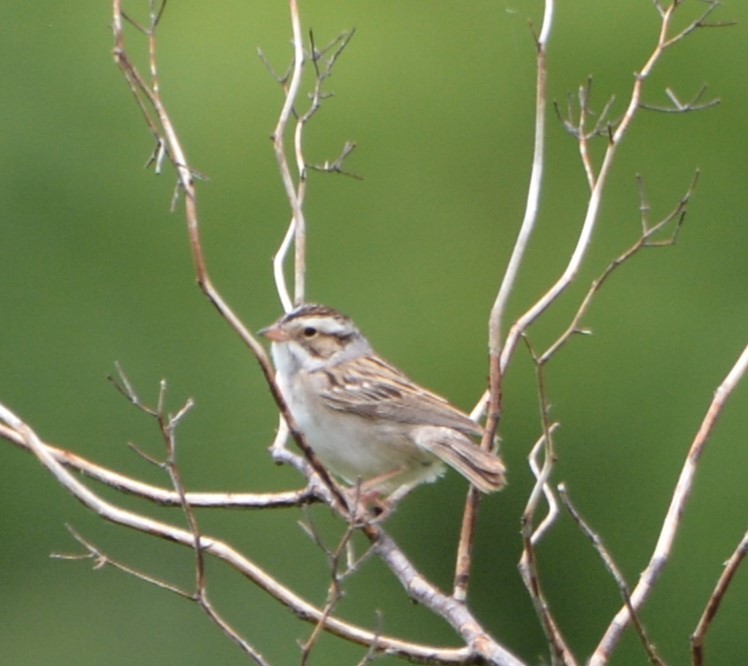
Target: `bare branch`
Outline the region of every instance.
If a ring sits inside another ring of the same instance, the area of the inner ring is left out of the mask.
[[[504,373],[518,342],[525,332],[551,304],[555,302],[575,280],[591,241],[593,231],[597,223],[602,195],[619,146],[632,124],[637,111],[640,107],[644,85],[669,44],[668,37],[673,15],[680,3],[674,2],[663,11],[658,41],[644,65],[636,76],[626,109],[621,119],[614,127],[610,127],[608,145],[590,196],[583,224],[575,247],[564,271],[556,281],[534,305],[518,318],[510,330],[505,344],[501,350],[500,371]],[[484,395],[483,401],[488,401],[489,395]]]
[[[493,448],[501,411],[501,391],[503,370],[500,363],[503,321],[509,297],[514,287],[523,259],[537,220],[544,167],[545,135],[545,119],[547,96],[547,80],[546,51],[553,23],[555,0],[545,0],[542,26],[540,32],[535,36],[536,58],[536,85],[535,130],[533,160],[524,218],[503,278],[489,316],[488,327],[489,367],[489,388],[470,414],[478,421],[485,410],[487,414],[481,446],[486,450]],[[480,495],[475,489],[470,488],[466,499],[456,558],[453,594],[455,599],[462,601],[466,600],[470,576],[472,545]]]
[[[330,76],[338,59],[354,34],[354,30],[344,32],[319,51],[315,45],[313,33],[310,32],[310,53],[305,53],[297,0],[290,0],[290,8],[294,54],[289,76],[279,77],[269,65],[260,50],[259,55],[270,71],[283,87],[285,98],[272,138],[277,162],[292,215],[286,234],[273,260],[276,288],[285,312],[305,301],[306,247],[306,223],[303,208],[306,193],[307,167],[302,144],[304,127],[320,108],[323,100],[331,94],[323,92],[323,85]],[[304,66],[310,61],[315,69],[315,84],[310,96],[310,107],[301,115],[295,109],[299,94]],[[290,300],[282,268],[292,240],[294,245],[294,299]],[[286,147],[286,131],[292,114],[297,118],[294,132],[293,149],[296,166],[296,180],[292,174]],[[331,166],[316,169],[332,172],[344,173],[342,166],[344,159],[353,150],[354,144],[346,144],[342,154]]]
[[[377,530],[375,534],[371,532],[372,528],[368,526],[363,531],[373,543],[377,554],[385,564],[396,576],[406,590],[410,598],[430,609],[445,619],[459,634],[471,650],[463,653],[466,663],[481,663],[481,659],[494,666],[521,666],[522,662],[486,633],[484,629],[465,604],[443,594],[420,574],[388,535],[383,530]]]
[[[644,85],[668,46],[668,35],[673,15],[680,3],[674,2],[662,11],[662,19],[658,41],[644,65],[636,76],[625,112],[615,126],[607,125],[608,145],[596,177],[587,157],[586,146],[580,147],[591,192],[582,226],[574,249],[565,269],[552,286],[522,315],[514,322],[502,346],[501,325],[502,314],[528,237],[534,222],[527,227],[528,234],[524,235],[525,225],[523,225],[493,309],[489,326],[490,376],[489,387],[473,410],[473,415],[480,415],[487,409],[488,415],[485,442],[493,433],[490,426],[498,420],[501,377],[506,370],[518,343],[528,329],[566,290],[575,280],[590,245],[593,232],[598,220],[600,205],[609,174],[620,144],[630,128],[640,106]],[[541,171],[534,166],[525,219],[535,220],[537,207],[537,194],[532,194],[539,188]],[[538,90],[545,90],[544,64],[538,70]],[[538,109],[545,108],[545,92],[538,96]],[[538,127],[536,123],[536,166],[538,154],[542,156],[542,149],[537,148],[537,135]],[[546,4],[546,17],[552,10],[552,1]],[[541,64],[542,43],[538,42],[539,64]],[[587,108],[588,98],[584,92],[582,107]]]
[[[87,554],[74,556],[66,555],[52,555],[58,559],[93,559],[95,569],[100,569],[105,566],[109,566],[160,589],[169,591],[185,599],[198,603],[209,618],[256,663],[262,666],[270,666],[258,651],[247,641],[227,622],[223,618],[208,601],[186,591],[161,579],[156,578],[122,563],[115,559],[103,553],[100,549],[84,538],[76,531],[68,525],[68,529],[76,540],[87,550]]]
[[[590,541],[617,585],[625,604],[628,609],[643,647],[651,663],[657,666],[664,666],[662,659],[658,656],[655,646],[648,637],[645,629],[633,607],[630,600],[630,589],[622,573],[604,544],[601,538],[587,523],[572,503],[565,484],[560,484],[558,488],[562,501],[572,517],[583,533]]]
[[[665,91],[672,104],[670,107],[665,107],[642,103],[640,104],[640,108],[653,111],[665,113],[685,113],[693,111],[700,111],[715,107],[720,104],[720,99],[716,98],[705,102],[701,101],[707,89],[707,85],[703,85],[691,101],[687,102],[682,102],[671,88],[666,88]]]
[[[520,561],[519,568],[523,581],[529,592],[551,651],[551,661],[552,665],[576,666],[577,662],[571,651],[565,642],[558,626],[550,611],[548,603],[542,590],[537,572],[536,553],[532,545],[530,536],[523,523],[523,534],[524,548],[522,557]]]
[[[331,162],[326,160],[323,164],[308,164],[306,168],[327,173],[337,173],[359,180],[363,180],[362,176],[351,172],[344,169],[344,162],[357,146],[352,142],[346,142],[339,156]]]
[[[480,502],[480,492],[471,484],[468,489],[464,508],[459,541],[455,561],[455,570],[452,597],[458,601],[466,603],[472,565],[472,552],[477,515]]]
[[[534,548],[542,539],[559,516],[558,502],[548,480],[552,469],[553,456],[549,457],[549,448],[547,444],[548,437],[552,437],[560,423],[548,423],[545,433],[539,438],[528,455],[528,462],[536,482],[523,514],[530,525],[539,504],[541,490],[549,510],[544,518],[533,528],[530,537],[530,543]],[[544,452],[544,461],[542,467],[538,463],[539,452]]]
[[[146,573],[124,564],[105,554],[70,525],[66,525],[68,530],[75,540],[85,548],[86,553],[76,555],[53,553],[51,557],[55,559],[66,560],[73,560],[92,559],[95,571],[109,566],[156,587],[169,591],[185,599],[193,600],[193,595],[187,591],[180,588],[161,579],[153,577]]]
[[[375,639],[362,659],[358,662],[357,666],[366,666],[366,664],[372,663],[377,658],[378,648],[378,644]],[[376,612],[376,636],[381,632],[382,618],[382,612],[378,610]]]
[[[209,618],[235,643],[254,661],[261,666],[269,666],[269,664],[256,649],[233,628],[215,609],[213,605],[209,602],[204,592],[200,594],[192,594],[161,579],[156,578],[122,563],[115,559],[103,553],[100,549],[84,538],[69,525],[68,529],[76,540],[85,547],[87,553],[80,555],[52,555],[58,559],[92,559],[94,563],[94,569],[98,569],[109,566],[156,587],[169,591],[185,599],[198,603]]]
[[[283,184],[292,212],[292,224],[294,228],[295,263],[294,282],[294,302],[298,304],[304,302],[305,282],[305,252],[306,226],[302,205],[304,193],[304,178],[303,167],[298,171],[299,183],[298,190],[293,178],[286,154],[285,141],[286,127],[294,107],[300,87],[304,61],[303,39],[297,1],[289,0],[292,27],[294,55],[290,81],[286,90],[285,100],[275,129],[272,135],[273,144]]]
[[[526,335],[525,340],[534,363],[543,434],[532,448],[528,458],[529,465],[536,481],[528,499],[521,518],[521,530],[523,541],[523,550],[518,566],[522,579],[533,603],[550,648],[551,664],[557,665],[574,666],[577,662],[565,640],[560,628],[553,615],[542,588],[537,562],[537,546],[558,517],[558,503],[549,482],[556,460],[553,443],[553,435],[559,424],[550,422],[544,375],[544,367],[537,357]],[[548,513],[539,524],[535,527],[535,515],[543,497],[548,505]],[[543,457],[542,467],[538,463],[538,457],[542,451]]]
[[[294,306],[288,290],[284,269],[285,261],[295,234],[295,222],[293,218],[288,227],[280,246],[273,257],[273,269],[275,284],[284,312],[290,312]]]
[[[414,598],[432,607],[435,603],[429,597],[435,596],[436,607],[445,611],[444,617],[468,640],[469,648],[441,648],[403,641],[368,631],[333,617],[325,619],[325,627],[328,632],[368,648],[375,641],[380,650],[396,656],[400,655],[419,663],[467,664],[476,662],[479,656],[498,666],[522,666],[522,662],[518,660],[479,629],[480,625],[464,606],[454,603],[426,582],[401,553],[392,540],[379,530],[368,526],[365,531],[376,539],[375,550],[406,585]],[[190,548],[195,548],[195,535],[189,531],[124,509],[100,497],[85,486],[60,464],[31,428],[4,406],[0,404],[0,419],[6,427],[22,436],[25,445],[64,488],[86,507],[107,521]],[[324,613],[281,584],[276,579],[225,542],[206,535],[200,535],[198,547],[201,551],[226,563],[254,584],[287,607],[301,620],[317,623]]]
[[[650,560],[631,595],[631,604],[636,611],[642,607],[666,565],[691,491],[700,459],[718,419],[721,415],[728,399],[748,369],[748,346],[746,346],[722,383],[718,388],[689,450],[664,520],[658,540]],[[597,647],[590,661],[590,666],[601,666],[607,663],[624,630],[631,620],[628,607],[624,606],[613,619]]]
[[[530,543],[534,546],[542,536],[545,529],[538,534],[534,527],[534,516],[542,496],[549,498],[549,516],[554,514],[553,508],[556,504],[549,482],[551,474],[556,462],[556,457],[553,444],[553,434],[558,424],[550,422],[549,413],[549,405],[543,365],[531,346],[529,339],[525,336],[525,340],[534,363],[536,375],[536,383],[538,390],[538,402],[540,409],[540,416],[543,435],[533,448],[529,456],[530,467],[536,479],[536,483],[531,492],[524,511],[522,521],[525,530],[530,539]],[[538,469],[537,456],[540,451],[544,452],[542,468]]]
[[[536,42],[536,93],[534,151],[532,166],[524,216],[512,253],[490,314],[489,325],[489,351],[492,356],[500,356],[502,348],[503,322],[508,300],[517,278],[530,239],[534,230],[538,212],[544,168],[545,150],[545,120],[547,97],[547,75],[546,50],[553,22],[554,0],[546,0],[544,9],[543,24]],[[499,366],[492,370],[491,391],[497,392],[496,386],[500,383],[499,376],[504,368]],[[488,445],[494,434],[490,433]]]
[[[728,560],[707,603],[694,632],[691,637],[692,653],[692,660],[693,666],[703,666],[705,662],[704,655],[704,645],[707,633],[719,609],[721,603],[740,565],[748,553],[748,532],[746,532],[737,547]]]
[[[41,441],[28,425],[0,404],[0,436],[33,453],[66,490],[105,520],[182,545],[194,552],[195,591],[191,593],[119,563],[73,532],[85,551],[96,567],[110,566],[198,603],[210,618],[257,663],[265,664],[264,658],[228,624],[209,601],[205,569],[207,556],[221,559],[313,627],[302,648],[301,663],[310,659],[323,630],[365,647],[364,664],[385,653],[421,663],[453,663],[521,666],[522,662],[487,633],[467,605],[479,494],[471,488],[466,499],[451,597],[436,587],[416,569],[378,522],[359,510],[358,490],[342,489],[322,466],[300,432],[274,380],[274,372],[263,346],[223,299],[209,277],[200,235],[196,183],[200,175],[189,163],[161,94],[157,54],[157,29],[163,17],[167,0],[149,0],[150,18],[139,23],[123,13],[121,0],[113,0],[114,57],[156,142],[148,163],[159,173],[168,161],[177,173],[172,206],[184,201],[187,232],[199,288],[255,356],[280,412],[278,431],[270,450],[273,460],[294,466],[308,481],[307,489],[269,494],[197,493],[186,491],[177,462],[176,427],[192,408],[189,400],[173,415],[166,408],[166,383],[162,381],[157,406],[147,406],[139,397],[118,365],[117,389],[133,404],[157,421],[167,451],[163,460],[136,449],[144,458],[168,472],[173,490],[167,490],[136,481]],[[518,566],[548,640],[553,664],[571,666],[577,663],[546,600],[539,575],[538,546],[558,516],[558,502],[550,482],[556,460],[553,439],[557,423],[552,424],[543,366],[572,336],[586,332],[581,324],[594,296],[614,270],[640,250],[674,243],[696,180],[673,212],[652,226],[649,221],[649,204],[640,182],[642,234],[635,244],[611,263],[592,284],[567,330],[541,355],[534,353],[527,331],[577,278],[597,223],[601,199],[618,148],[639,109],[681,112],[713,107],[719,100],[703,101],[706,86],[690,101],[683,101],[669,88],[665,90],[673,108],[658,108],[642,103],[643,87],[664,51],[700,28],[728,25],[708,21],[718,2],[709,0],[704,14],[673,36],[673,16],[683,0],[652,0],[661,18],[659,40],[636,78],[622,118],[611,119],[612,97],[598,114],[591,107],[591,80],[569,101],[564,127],[577,138],[582,164],[591,193],[586,213],[566,268],[547,291],[504,333],[506,313],[537,218],[544,168],[547,52],[555,1],[545,0],[543,23],[535,38],[537,61],[534,156],[523,221],[488,320],[489,387],[473,411],[476,421],[487,415],[482,447],[492,448],[503,408],[503,380],[520,338],[528,344],[535,366],[543,433],[528,456],[535,482],[522,517],[523,553]],[[307,228],[303,210],[309,169],[355,176],[345,170],[345,161],[356,145],[347,142],[338,158],[315,165],[305,162],[303,129],[330,95],[323,87],[354,31],[345,32],[320,49],[310,31],[307,50],[304,46],[298,0],[289,0],[293,37],[294,60],[286,75],[276,75],[260,51],[260,56],[284,89],[284,101],[272,138],[292,217],[272,263],[275,284],[285,312],[305,300]],[[311,605],[228,544],[202,533],[194,506],[262,508],[305,505],[325,501],[346,521],[345,532],[333,548],[327,547],[312,524],[307,531],[329,559],[330,583],[324,607]],[[444,619],[464,641],[464,648],[445,648],[408,642],[381,634],[381,621],[372,632],[334,617],[345,581],[372,552],[391,570],[410,598]],[[598,666],[606,662],[629,621],[634,623],[652,663],[662,664],[637,615],[666,563],[703,449],[726,400],[748,366],[748,346],[717,393],[692,444],[651,560],[632,594],[601,540],[564,497],[572,517],[592,541],[620,588],[624,604],[607,630],[590,664]],[[72,470],[113,488],[154,502],[182,508],[186,529],[120,507],[92,491]],[[746,534],[708,602],[693,639],[694,662],[702,663],[704,637],[735,572],[746,553]],[[136,29],[147,43],[147,67],[142,75],[125,48],[125,41]],[[589,142],[601,137],[608,145],[599,168],[590,153]],[[371,546],[357,559],[351,545],[354,531],[361,531]],[[300,88],[305,64],[313,67],[314,80],[306,99]],[[285,448],[289,434],[297,443],[304,457]],[[285,263],[293,244],[293,270]],[[294,272],[291,291],[286,276]],[[540,519],[541,503],[549,512]]]
[[[318,50],[315,44],[313,34],[310,30],[310,52],[309,57],[316,72],[314,89],[310,95],[310,107],[299,119],[299,124],[304,125],[320,110],[323,99],[330,97],[332,93],[323,93],[323,86],[327,79],[332,75],[335,64],[349,43],[355,33],[355,28],[341,33],[326,46]],[[301,157],[300,165],[303,169],[305,165]]]
[[[566,642],[558,624],[552,614],[541,585],[537,562],[536,546],[556,519],[558,515],[557,503],[548,482],[555,461],[552,452],[552,447],[546,444],[559,424],[548,424],[545,432],[532,449],[529,460],[536,481],[522,516],[521,523],[523,542],[523,549],[518,568],[532,601],[551,650],[551,664],[562,664],[568,666],[574,666],[578,663]],[[534,516],[541,497],[545,497],[550,511],[536,529],[534,523]],[[544,463],[542,469],[537,468],[536,453],[541,450],[544,452]]]
[[[312,650],[317,642],[325,627],[325,623],[343,597],[342,578],[340,571],[341,557],[349,548],[355,529],[353,525],[348,526],[335,549],[331,550],[325,546],[307,511],[307,524],[302,526],[304,530],[325,553],[330,571],[330,583],[326,602],[320,619],[307,639],[301,646],[302,651],[300,665],[306,666],[311,655]],[[369,552],[374,552],[370,547]]]
[[[664,43],[665,49],[676,44],[695,31],[704,28],[718,28],[731,27],[737,23],[729,21],[721,22],[710,22],[707,20],[711,14],[721,6],[719,0],[703,0],[707,6],[706,10],[696,19],[679,32],[667,39]],[[681,4],[682,0],[673,0],[672,5],[666,11],[670,10],[674,11],[677,5]]]
[[[698,182],[699,173],[697,170],[686,192],[673,210],[652,226],[649,222],[649,204],[646,198],[643,181],[639,176],[638,179],[640,194],[641,235],[633,245],[611,262],[601,274],[594,280],[566,330],[558,338],[538,359],[539,364],[546,364],[573,335],[587,335],[591,332],[580,324],[595,297],[612,274],[642,250],[648,248],[666,247],[675,244],[681,227],[685,219],[689,203]],[[673,227],[669,237],[658,240],[656,236],[669,226]]]
[[[138,481],[129,477],[96,464],[67,450],[56,447],[48,443],[43,443],[49,453],[58,463],[87,477],[126,494],[133,495],[162,506],[180,506],[180,497],[176,492]],[[186,500],[192,506],[202,508],[238,509],[265,509],[297,507],[306,504],[318,502],[322,499],[311,486],[304,489],[271,493],[209,492],[186,492]],[[6,425],[0,423],[0,437],[30,452],[22,435]]]
[[[589,151],[589,142],[593,139],[603,137],[608,141],[610,140],[611,127],[618,125],[619,119],[610,119],[610,112],[615,101],[615,95],[609,98],[600,112],[596,113],[591,107],[592,89],[592,77],[589,77],[585,85],[579,87],[576,103],[574,102],[572,96],[568,95],[566,115],[562,114],[558,102],[553,102],[558,118],[567,132],[576,138],[579,146],[580,158],[584,168],[590,190],[594,189],[597,177]],[[589,122],[592,117],[596,117],[594,124],[590,127]],[[575,103],[579,110],[574,111]]]

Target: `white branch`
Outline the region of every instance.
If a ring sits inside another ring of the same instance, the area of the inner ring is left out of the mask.
[[[224,561],[270,595],[292,610],[297,617],[314,623],[323,622],[327,631],[364,646],[376,645],[375,650],[393,654],[404,654],[414,661],[427,661],[436,657],[444,663],[463,664],[474,652],[468,648],[443,648],[402,641],[363,629],[333,617],[325,616],[321,610],[310,604],[280,583],[272,576],[226,543],[203,534],[199,539],[199,546],[202,552]],[[23,439],[25,445],[65,489],[85,506],[105,520],[191,548],[196,548],[195,536],[192,532],[121,508],[100,497],[75,478],[61,463],[30,427],[6,407],[0,404],[0,420]],[[390,540],[384,537],[378,547],[388,557],[396,561],[407,570],[410,565]],[[497,654],[510,656],[494,663],[504,666],[523,666],[520,662],[490,641]],[[470,627],[477,626],[467,610],[456,610]],[[412,583],[414,588],[419,588],[423,580],[416,576]]]
[[[50,455],[59,463],[82,474],[91,479],[124,493],[132,495],[163,506],[181,506],[180,496],[176,491],[145,483],[96,464],[67,450],[43,443]],[[227,508],[260,509],[291,507],[318,501],[323,490],[317,483],[314,488],[268,493],[220,492],[187,492],[185,498],[191,506],[202,508]],[[26,450],[31,451],[25,439],[20,432],[0,423],[0,436]]]
[[[287,125],[294,108],[301,83],[304,61],[303,42],[297,0],[290,0],[290,5],[294,51],[294,62],[290,81],[276,127],[273,133],[273,143],[284,187],[292,212],[292,221],[289,230],[293,226],[295,237],[294,299],[298,304],[304,300],[304,280],[305,224],[300,195],[291,173],[285,149],[285,134]],[[287,306],[288,294],[279,288],[279,296],[286,311],[292,309]],[[287,249],[283,252],[279,251],[276,255],[280,254],[285,257]],[[286,242],[285,237],[281,249]],[[276,272],[276,284],[278,287],[277,276]],[[285,280],[282,285],[285,289]]]
[[[285,261],[292,241],[295,233],[295,220],[291,219],[282,243],[273,258],[273,270],[276,289],[285,313],[290,312],[293,308],[293,302],[289,294],[285,276],[284,267]]]
[[[691,492],[700,457],[722,411],[727,400],[748,369],[748,346],[746,346],[738,359],[722,383],[718,388],[690,448],[678,481],[657,542],[651,558],[631,596],[631,605],[638,612],[651,592],[654,585],[663,571],[670,555],[675,537],[680,526],[680,521]],[[606,631],[589,663],[590,666],[602,666],[607,663],[624,630],[630,621],[630,613],[625,606],[620,609]]]
[[[534,150],[528,193],[523,221],[493,307],[491,312],[489,334],[489,348],[492,354],[499,354],[502,334],[502,324],[508,299],[514,286],[528,244],[536,224],[539,206],[544,165],[547,89],[546,81],[547,73],[545,60],[547,45],[553,21],[554,0],[546,0],[542,29],[536,43],[537,53],[537,71]]]

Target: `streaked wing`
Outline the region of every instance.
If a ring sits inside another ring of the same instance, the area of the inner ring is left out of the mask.
[[[327,376],[327,387],[322,393],[322,399],[331,409],[369,417],[417,425],[445,426],[472,435],[482,435],[482,429],[465,414],[451,405],[443,398],[415,384],[397,369],[376,356],[361,356],[336,366],[329,370],[317,370]]]

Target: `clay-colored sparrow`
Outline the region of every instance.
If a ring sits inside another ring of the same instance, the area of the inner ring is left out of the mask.
[[[470,437],[482,436],[482,428],[443,398],[419,386],[375,353],[366,339],[349,318],[326,306],[306,304],[288,313],[260,333],[272,341],[271,350],[277,373],[276,380],[290,411],[310,446],[327,468],[350,483],[361,482],[363,490],[376,496],[383,494],[397,500],[419,483],[433,481],[443,474],[446,462],[485,494],[504,487],[504,465],[499,457],[480,448]]]

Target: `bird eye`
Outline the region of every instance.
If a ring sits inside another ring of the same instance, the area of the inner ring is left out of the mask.
[[[303,335],[307,338],[311,338],[315,336],[317,332],[317,328],[310,326],[308,326],[303,329]]]

